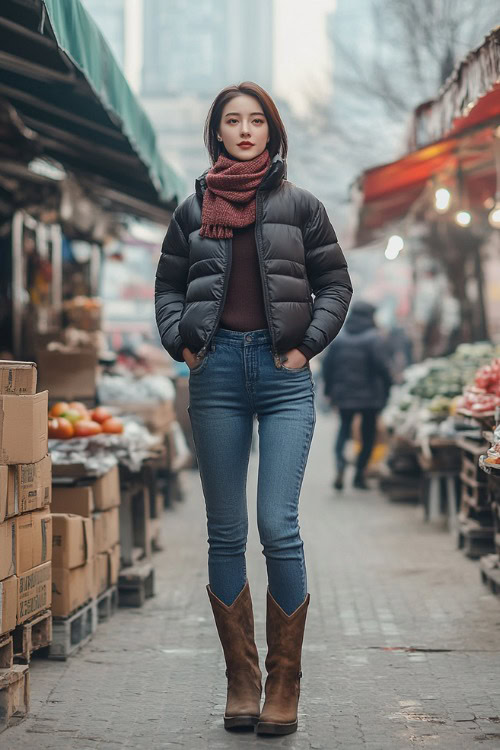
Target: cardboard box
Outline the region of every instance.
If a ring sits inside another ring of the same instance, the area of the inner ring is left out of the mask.
[[[86,564],[72,569],[62,568],[53,568],[52,573],[52,613],[54,616],[63,617],[67,616],[80,606],[86,603],[90,598],[94,597],[94,582],[93,578],[94,566],[94,561],[92,560]]]
[[[118,544],[111,549],[105,552],[96,554],[94,564],[94,572],[95,594],[97,596],[118,582],[118,578],[120,567],[120,545]]]
[[[0,394],[32,395],[36,393],[37,377],[37,373],[36,364],[32,362],[22,362],[16,361],[0,360]]]
[[[16,625],[18,594],[18,582],[16,576],[12,576],[0,582],[0,635],[14,629]]]
[[[94,558],[93,539],[93,524],[91,518],[85,518],[79,515],[63,513],[52,513],[52,560],[54,568],[66,568],[70,569],[84,565]]]
[[[50,561],[23,573],[17,578],[18,584],[18,596],[17,623],[20,624],[37,613],[51,607],[51,574],[52,564]]]
[[[0,581],[16,574],[16,519],[12,518],[7,520],[0,524]]]
[[[14,520],[16,524],[16,576],[21,574],[46,562],[51,560],[52,550],[52,520],[50,510],[48,508],[17,516]]]
[[[40,387],[49,390],[51,401],[64,400],[73,400],[85,398],[94,399],[96,393],[97,363],[98,365],[97,352],[93,349],[74,349],[60,345],[56,348],[48,348],[37,353]]]
[[[99,478],[92,484],[92,488],[94,497],[94,504],[95,510],[106,510],[120,505],[121,498],[120,493],[120,482],[118,466],[117,464],[105,474]]]
[[[0,395],[0,464],[30,464],[38,462],[48,454],[48,391],[33,395]]]
[[[119,520],[119,509],[116,507],[108,510],[96,512],[93,516],[94,532],[94,546],[95,554],[103,553],[112,547],[120,541]]]
[[[19,512],[15,501],[16,499],[14,493],[9,492],[9,467],[5,465],[0,465],[0,523],[3,523],[6,519],[15,515]]]
[[[32,464],[24,464],[13,466],[0,466],[0,523],[9,517],[19,514],[43,508],[51,503],[52,469],[51,457],[47,455],[39,462]]]
[[[53,513],[71,513],[90,518],[94,509],[94,497],[91,486],[60,486],[54,485],[52,489],[52,498],[51,509]]]

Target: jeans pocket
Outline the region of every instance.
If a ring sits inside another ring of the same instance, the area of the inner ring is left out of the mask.
[[[281,369],[287,372],[299,372],[310,371],[310,367],[309,363],[305,363],[307,364],[299,368],[291,368],[287,367],[283,364],[281,365]]]
[[[208,350],[207,352],[203,357],[201,361],[197,366],[193,368],[189,368],[189,374],[192,375],[200,373],[205,367],[207,363],[209,355],[209,354]]]

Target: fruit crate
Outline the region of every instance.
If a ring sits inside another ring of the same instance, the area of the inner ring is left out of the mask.
[[[456,446],[461,450],[461,475],[462,481],[472,484],[486,485],[486,477],[480,466],[479,459],[488,449],[488,444],[481,442],[480,443],[464,438],[460,438],[456,440]]]

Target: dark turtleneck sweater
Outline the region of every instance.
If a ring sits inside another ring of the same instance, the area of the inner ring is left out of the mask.
[[[228,289],[224,307],[220,322],[220,327],[241,332],[268,328],[266,315],[255,236],[255,223],[246,227],[233,229],[232,254],[232,261]],[[301,344],[297,347],[308,360],[313,356],[313,352],[307,347]]]

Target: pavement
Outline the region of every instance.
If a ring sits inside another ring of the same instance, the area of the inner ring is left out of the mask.
[[[334,427],[331,416],[319,413],[301,498],[301,526],[305,547],[311,599],[303,653],[303,674],[298,733],[286,737],[268,738],[224,731],[222,720],[225,698],[224,664],[206,592],[206,528],[200,482],[196,471],[186,473],[186,499],[164,514],[164,551],[154,555],[157,594],[141,609],[120,609],[109,622],[100,625],[92,641],[66,663],[34,659],[31,669],[31,712],[26,720],[0,735],[1,750],[119,750],[123,748],[209,750],[275,747],[299,750],[397,750],[420,748],[447,750],[500,750],[500,601],[481,584],[478,563],[466,559],[442,524],[424,524],[422,507],[392,504],[375,491],[332,491],[331,449]],[[248,490],[251,528],[248,549],[248,571],[254,602],[257,640],[263,668],[265,653],[265,563],[258,540],[255,520],[256,452],[251,455]]]

